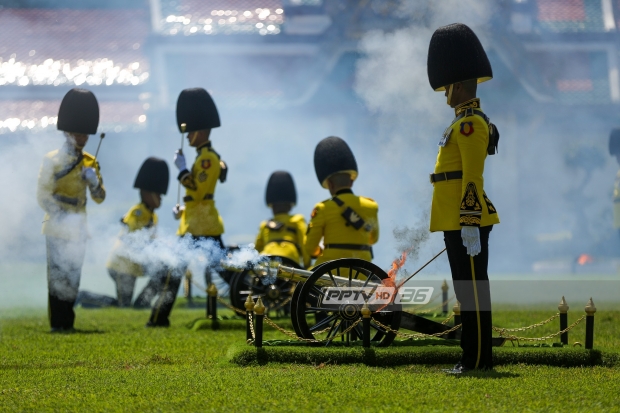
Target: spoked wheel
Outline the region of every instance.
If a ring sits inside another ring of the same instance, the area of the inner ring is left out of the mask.
[[[297,299],[292,317],[296,317],[299,337],[307,339],[324,339],[327,346],[335,340],[350,342],[363,337],[362,321],[350,328],[356,322],[362,318],[361,311],[363,303],[345,303],[336,307],[327,305],[323,302],[325,297],[325,288],[354,286],[365,287],[380,284],[388,275],[382,269],[371,263],[360,259],[347,258],[327,262],[315,268],[311,276],[303,283],[298,286]],[[392,311],[373,311],[371,323],[371,339],[377,346],[387,346],[392,343],[396,334],[381,327],[375,320],[395,331],[400,327],[401,311],[397,308]]]
[[[290,311],[290,305],[295,284],[289,280],[266,276],[266,274],[258,273],[252,268],[238,273],[231,278],[230,287],[230,294],[231,304],[235,307],[243,310],[245,302],[250,293],[254,299],[259,295],[266,308],[266,314],[273,313],[280,315],[287,315]],[[284,257],[269,256],[265,258],[269,266],[274,268],[281,264],[292,267],[299,268],[294,262]]]

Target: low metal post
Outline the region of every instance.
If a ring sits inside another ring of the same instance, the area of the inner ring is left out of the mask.
[[[446,280],[444,280],[441,286],[442,292],[442,312],[445,317],[448,313],[448,295],[449,287]]]
[[[365,302],[361,310],[363,327],[363,347],[368,348],[370,347],[370,331],[371,311]]]
[[[454,325],[452,326],[456,326],[460,324],[461,324],[460,304],[461,303],[457,300],[453,307],[454,319]]]
[[[259,295],[254,307],[255,323],[255,339],[254,343],[255,347],[260,348],[262,347],[263,337],[263,322],[265,311],[265,307]]]
[[[453,327],[458,325],[461,324],[460,302],[457,299],[452,309],[453,311],[454,322],[453,323]],[[461,333],[460,334],[461,329],[460,328],[448,334],[447,338],[451,339],[455,339],[459,338]]]
[[[568,327],[568,323],[567,314],[569,307],[567,304],[564,296],[563,295],[561,301],[558,307],[560,314],[560,331],[564,330]],[[568,332],[561,333],[561,343],[564,345],[568,345]]]
[[[207,318],[213,319],[217,319],[217,298],[218,292],[216,287],[214,283],[211,283],[207,289],[207,306],[206,310],[207,314]]]
[[[585,349],[593,349],[594,324],[594,315],[596,311],[596,308],[593,301],[591,297],[585,308],[586,315],[586,336]]]
[[[187,271],[184,278],[184,296],[187,300],[188,307],[192,308],[193,304],[192,290],[191,279],[191,272]]]
[[[252,334],[252,325],[253,321],[251,316],[255,305],[253,300],[251,294],[249,294],[244,304],[246,311],[246,341],[249,341],[253,339]]]

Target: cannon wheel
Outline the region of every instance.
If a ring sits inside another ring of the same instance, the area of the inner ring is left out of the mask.
[[[339,332],[343,331],[361,317],[361,305],[352,306],[348,305],[339,310],[321,307],[321,299],[323,293],[320,287],[315,284],[322,275],[343,276],[352,279],[367,280],[371,282],[379,283],[389,276],[380,268],[370,262],[353,258],[345,258],[327,262],[315,268],[312,275],[305,282],[298,285],[295,292],[297,300],[293,308],[292,317],[297,319],[296,323],[299,337],[307,339],[326,339],[326,345],[329,345]],[[394,332],[389,332],[380,327],[375,322],[371,321],[371,339],[377,346],[387,346],[392,343],[396,335]],[[382,311],[380,312],[373,312],[372,317],[393,330],[398,330],[401,318],[401,311]],[[361,339],[363,334],[362,326],[360,322],[353,330],[343,336],[341,340]],[[326,336],[314,336],[314,332],[329,329]]]
[[[283,304],[291,295],[294,289],[295,283],[288,280],[277,278],[274,283],[265,285],[253,269],[248,269],[237,273],[231,277],[230,286],[230,299],[233,306],[242,310],[246,309],[244,305],[249,292],[250,292],[255,300],[257,296],[260,296],[266,308],[266,313],[273,312],[288,314],[290,310],[291,299],[288,304]],[[265,258],[270,261],[275,261],[281,264],[292,267],[299,268],[299,265],[293,261],[283,257],[271,256]]]
[[[291,320],[294,330],[298,337],[303,337],[303,334],[301,330],[297,321],[297,305],[299,301],[299,295],[302,287],[305,282],[300,282],[295,285],[290,305]],[[319,322],[326,317],[326,313],[320,313],[315,316],[315,323]],[[324,263],[314,267],[313,271],[318,271],[323,266],[328,263]]]

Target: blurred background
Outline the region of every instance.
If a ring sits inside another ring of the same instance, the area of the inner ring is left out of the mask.
[[[230,167],[227,183],[218,185],[215,200],[226,225],[225,244],[253,243],[260,222],[271,215],[264,203],[264,188],[271,171],[290,170],[296,181],[299,202],[294,211],[309,216],[314,204],[330,196],[317,182],[313,167],[313,150],[318,141],[332,134],[346,139],[357,156],[360,174],[353,190],[376,200],[380,206],[381,239],[375,249],[375,262],[385,269],[407,247],[416,242],[419,253],[405,267],[409,272],[443,248],[442,235],[418,236],[427,225],[432,189],[427,177],[434,167],[438,141],[453,115],[442,93],[433,92],[427,81],[426,60],[429,40],[436,27],[455,22],[467,23],[479,35],[492,63],[495,79],[479,86],[482,108],[501,131],[499,154],[486,159],[485,190],[499,212],[502,223],[492,230],[490,277],[522,273],[534,279],[550,274],[597,274],[618,279],[620,236],[612,224],[612,192],[618,164],[606,149],[610,129],[620,126],[620,0],[33,0],[0,0],[0,279],[2,304],[45,303],[45,245],[40,230],[43,214],[36,202],[36,180],[42,156],[65,142],[55,125],[60,99],[75,86],[94,91],[101,106],[100,131],[107,133],[98,155],[108,196],[102,205],[88,204],[90,237],[82,281],[84,288],[112,293],[113,285],[105,272],[105,262],[120,227],[119,218],[139,199],[132,182],[142,161],[149,156],[165,157],[173,173],[172,156],[181,143],[175,120],[176,97],[183,88],[202,87],[210,91],[220,111],[223,126],[211,133],[213,145]],[[160,212],[160,233],[174,234],[177,224],[170,211],[176,200],[176,181],[172,181]],[[445,256],[428,268],[427,274],[449,273]],[[85,150],[94,153],[99,136],[92,136]]]

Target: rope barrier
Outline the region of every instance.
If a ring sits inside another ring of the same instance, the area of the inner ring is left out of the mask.
[[[268,317],[263,318],[270,326],[291,338],[300,341],[312,343],[321,343],[331,341],[348,333],[359,324],[363,320],[360,318],[358,319],[343,331],[339,333],[328,339],[310,339],[298,337],[296,333],[285,329],[279,326]],[[329,327],[321,331],[313,334],[321,334],[333,328]],[[342,322],[338,321],[334,328],[339,329]]]
[[[252,312],[248,312],[248,315],[250,328],[252,339],[247,341],[249,341],[248,345],[249,344],[252,344],[254,341],[256,337],[255,331],[254,328],[254,324],[253,319]]]
[[[546,320],[525,327],[509,328],[492,327],[493,331],[498,332],[501,337],[511,341],[526,341],[533,342],[546,341],[552,339],[570,331],[582,322],[586,318],[585,314],[565,329],[543,337],[531,338],[505,334],[509,332],[519,332],[531,330],[547,324],[559,317],[561,313],[557,313]],[[376,319],[372,318],[375,323],[386,331],[408,339],[415,338],[439,338],[461,328],[462,324],[457,325],[448,330],[441,332],[432,334],[416,333],[404,333],[383,324]],[[319,343],[329,341],[326,339],[309,339],[298,337],[296,333],[279,326],[272,320],[269,317],[265,316],[264,320],[273,328],[291,338],[300,341],[315,343]],[[217,296],[217,301],[229,309],[242,316],[246,316],[246,311],[235,307],[229,303],[220,296]],[[360,323],[363,319],[359,318],[346,329],[330,338],[329,342],[348,333]],[[455,297],[454,295],[439,305],[423,311],[416,311],[412,314],[427,314],[449,303]],[[339,320],[334,327],[328,327],[313,334],[318,335],[323,334],[334,328],[339,329],[341,323]],[[255,334],[251,312],[249,313],[251,333],[254,341]],[[291,301],[292,297],[288,298],[272,310],[280,309]],[[445,325],[454,318],[455,314],[453,313],[440,324]],[[191,282],[206,293],[206,289],[201,285],[195,282],[192,277]],[[429,301],[429,303],[437,299],[439,294]]]
[[[538,323],[530,325],[530,326],[514,328],[505,328],[493,327],[495,331],[499,331],[501,336],[502,332],[510,332],[525,331],[542,326],[552,321],[560,316],[560,313],[556,313],[556,314],[548,319]]]
[[[401,337],[410,338],[427,338],[431,337],[438,338],[444,335],[446,335],[460,328],[461,324],[455,326],[448,330],[441,332],[432,334],[416,333],[403,333],[393,329],[377,321],[373,316],[372,320],[380,327]]]
[[[505,338],[512,341],[530,341],[534,342],[539,341],[545,341],[556,337],[571,330],[583,321],[587,317],[584,315],[576,321],[565,329],[544,337],[534,338],[525,337],[521,337],[510,335],[504,336],[502,329],[493,326],[493,330],[499,332],[501,337]]]
[[[444,325],[448,323],[448,322],[454,318],[455,314],[453,312],[450,316],[440,323]]]

